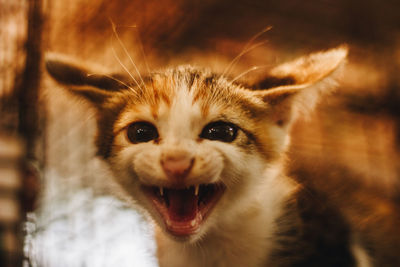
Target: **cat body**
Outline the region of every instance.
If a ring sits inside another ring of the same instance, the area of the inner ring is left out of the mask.
[[[160,266],[359,266],[359,257],[353,253],[355,244],[344,219],[327,204],[321,204],[316,194],[310,201],[309,193],[285,174],[285,153],[290,142],[290,130],[294,120],[312,110],[321,95],[328,93],[335,87],[335,80],[343,67],[347,51],[344,46],[324,52],[316,53],[276,67],[266,74],[266,79],[291,81],[290,84],[257,90],[231,80],[223,75],[190,66],[179,66],[145,76],[96,74],[82,67],[51,56],[45,64],[52,77],[75,94],[88,100],[96,108],[98,130],[96,141],[99,156],[108,163],[125,197],[132,200],[144,209],[157,226],[158,255]]]

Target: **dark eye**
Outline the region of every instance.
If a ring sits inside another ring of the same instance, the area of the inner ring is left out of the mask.
[[[159,136],[157,130],[153,124],[146,122],[137,122],[128,126],[127,131],[127,136],[131,143],[136,143],[146,142],[157,139]]]
[[[225,142],[230,142],[234,141],[237,135],[238,128],[234,124],[221,121],[216,121],[218,122],[213,122],[205,126],[201,133],[200,137],[205,139],[214,140]]]

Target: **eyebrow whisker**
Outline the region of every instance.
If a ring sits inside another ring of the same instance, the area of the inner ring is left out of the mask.
[[[125,45],[123,43],[118,34],[117,29],[117,28],[114,22],[110,19],[111,24],[114,35],[124,52],[127,56],[129,60],[133,66],[140,79],[140,80],[143,85],[145,89],[146,87],[145,83],[144,81],[139,70],[138,70],[137,66],[134,62],[132,58],[127,50]]]
[[[268,26],[253,36],[245,45],[241,51],[230,63],[227,67],[222,74],[222,76],[226,76],[225,75],[230,73],[231,70],[239,59],[245,54],[258,47],[259,46],[260,46],[267,42],[268,41],[264,41],[252,46],[251,46],[254,41],[260,36],[266,32],[267,32],[272,29],[272,26]]]

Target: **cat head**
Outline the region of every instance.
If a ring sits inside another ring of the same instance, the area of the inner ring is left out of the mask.
[[[289,142],[289,129],[298,116],[309,112],[317,103],[320,95],[331,91],[348,52],[344,46],[324,52],[316,53],[276,67],[257,83],[249,87],[207,70],[186,66],[181,66],[149,74],[147,77],[139,78],[130,75],[96,74],[78,65],[52,57],[47,58],[46,66],[50,75],[72,93],[89,101],[97,111],[97,130],[96,144],[99,156],[108,162],[118,182],[126,193],[146,209],[161,228],[175,239],[194,241],[204,235],[221,220],[230,219],[253,198],[253,188],[276,178],[270,171],[281,161]],[[274,88],[266,88],[268,84],[273,84]]]

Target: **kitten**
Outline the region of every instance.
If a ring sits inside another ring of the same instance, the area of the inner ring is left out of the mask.
[[[106,161],[114,174],[114,178],[128,196],[144,208],[157,225],[158,257],[161,266],[369,266],[368,257],[362,248],[356,243],[344,219],[326,203],[320,205],[317,193],[310,199],[310,192],[303,189],[285,174],[285,152],[289,146],[291,125],[300,116],[306,115],[317,104],[319,96],[331,92],[344,64],[347,53],[345,46],[330,50],[312,54],[274,68],[257,84],[250,86],[239,83],[221,75],[190,66],[180,66],[151,74],[143,79],[131,76],[98,74],[56,57],[48,58],[46,64],[49,74],[73,93],[89,101],[96,108],[98,133],[96,139],[98,155]],[[267,84],[275,84],[274,88],[267,88]]]

